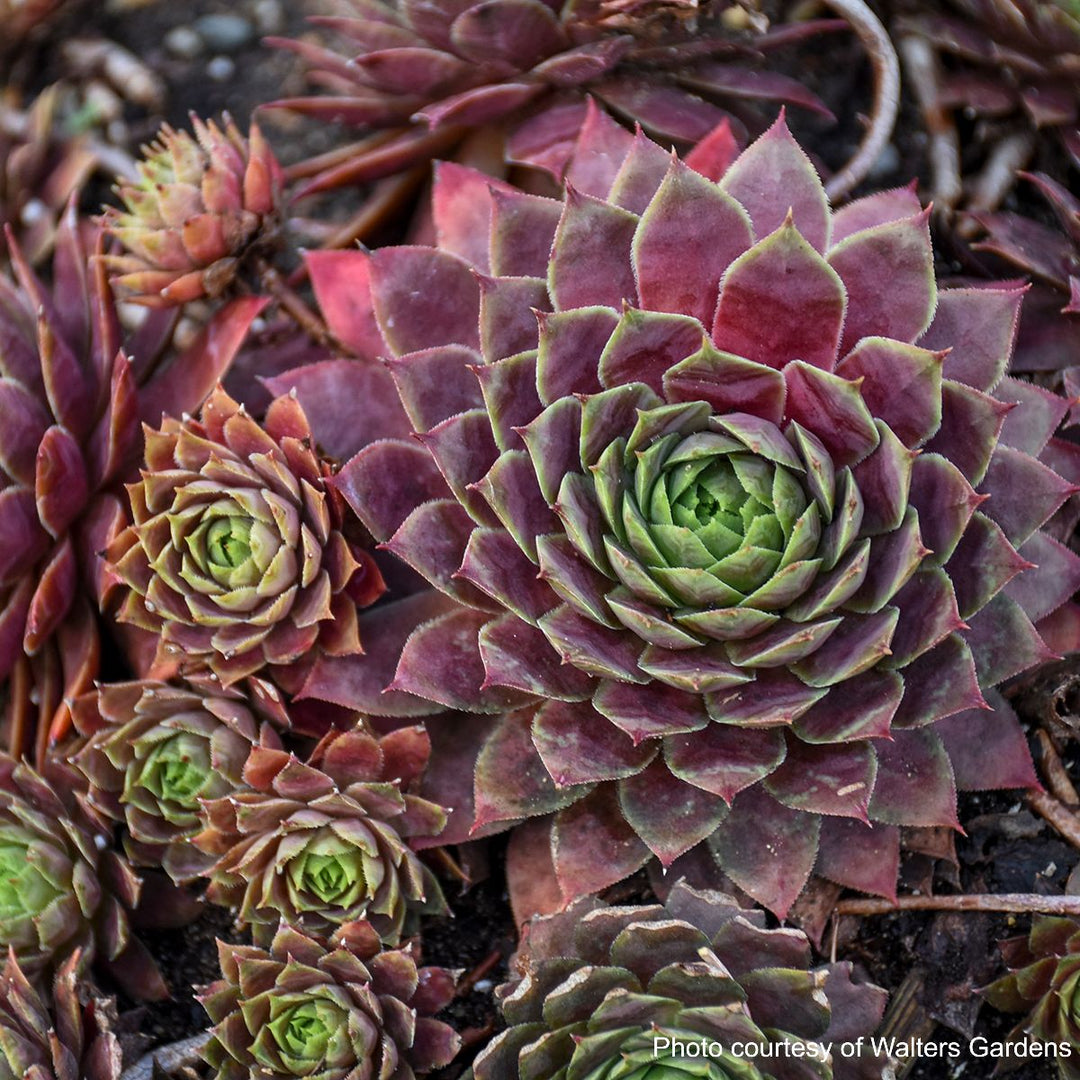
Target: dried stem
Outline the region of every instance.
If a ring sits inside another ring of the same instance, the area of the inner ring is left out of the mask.
[[[971,182],[968,209],[974,212],[989,212],[995,210],[1016,182],[1016,173],[1027,165],[1035,149],[1035,133],[1030,131],[1019,131],[997,142],[989,154],[987,162],[977,177]]]
[[[456,996],[460,997],[472,990],[476,983],[486,976],[500,962],[502,955],[499,950],[495,949],[485,957],[483,961],[461,979],[456,988]]]
[[[908,895],[898,897],[895,903],[886,899],[851,899],[839,901],[835,908],[835,915],[857,915],[862,916],[892,914],[907,911],[967,911],[1023,913],[1042,913],[1058,915],[1080,915],[1080,896],[1046,896],[1020,893],[1013,894]]]
[[[258,266],[259,281],[280,305],[313,340],[324,345],[334,344],[335,338],[323,321],[306,303],[282,277],[280,273],[268,263],[261,261]]]
[[[909,80],[921,110],[929,138],[928,153],[932,174],[932,196],[936,203],[947,208],[953,208],[961,199],[960,157],[958,136],[951,115],[940,103],[940,81],[937,58],[930,43],[915,34],[905,34],[899,38],[899,46]]]
[[[1026,795],[1029,805],[1075,847],[1080,848],[1080,818],[1054,796],[1044,791],[1030,790]]]
[[[1047,731],[1040,729],[1034,735],[1039,748],[1043,777],[1053,795],[1063,803],[1070,807],[1080,806],[1080,797],[1067,772],[1051,737]]]
[[[873,66],[875,81],[875,97],[872,116],[865,135],[856,153],[841,170],[827,182],[826,191],[831,199],[836,200],[845,196],[868,175],[891,137],[899,111],[900,95],[899,62],[887,31],[863,0],[826,0],[827,5],[848,21],[864,45]]]

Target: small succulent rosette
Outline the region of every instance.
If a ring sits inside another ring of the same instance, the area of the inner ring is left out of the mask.
[[[745,125],[765,127],[763,114],[786,102],[833,119],[826,105],[800,80],[769,70],[763,61],[772,50],[836,27],[823,20],[804,22],[795,33],[787,26],[760,33],[733,30],[725,18],[737,6],[723,0],[699,5],[667,0],[621,6],[593,0],[566,5],[520,0],[436,0],[422,5],[350,0],[355,17],[324,20],[328,27],[340,32],[345,55],[303,39],[271,38],[269,43],[295,52],[308,64],[312,82],[328,93],[280,100],[270,104],[324,120],[362,127],[392,129],[389,140],[324,166],[304,190],[317,190],[377,177],[436,154],[444,155],[471,130],[495,139],[507,133],[506,156],[563,178],[579,132],[588,122],[587,94],[632,125],[639,124],[661,138],[685,147],[707,136],[726,117],[743,136]]]
[[[451,1062],[461,1042],[451,1027],[433,1018],[453,997],[455,980],[451,973],[438,967],[420,967],[412,950],[382,950],[378,934],[363,922],[341,925],[328,941],[319,940],[282,923],[267,950],[218,942],[222,979],[209,986],[200,999],[214,1026],[203,1054],[215,1080],[281,1080],[300,1076],[312,1080],[412,1080]]]
[[[1059,1051],[1056,1056],[1058,1068],[1064,1080],[1080,1080],[1080,920],[1067,917],[1035,916],[1029,934],[1001,941],[1000,948],[1009,973],[980,991],[987,1001],[1001,1011],[1025,1014],[1008,1038],[1012,1042],[1021,1042],[1026,1038],[1039,1042],[1057,1044]],[[1070,1049],[1068,1054],[1060,1052],[1062,1045]]]
[[[321,741],[306,764],[285,751],[256,746],[244,767],[245,788],[204,803],[205,829],[194,839],[199,848],[216,856],[207,896],[213,902],[239,908],[241,919],[252,924],[256,941],[266,944],[281,919],[307,932],[330,933],[336,925],[363,919],[390,945],[415,930],[419,915],[443,913],[446,904],[435,876],[410,848],[410,840],[436,837],[446,825],[445,809],[410,792],[428,759],[431,745],[423,728],[411,726],[379,738],[361,729],[332,732]]]
[[[864,1038],[861,1054],[847,1052],[878,1026],[887,992],[854,979],[850,963],[811,967],[811,944],[799,930],[766,928],[764,912],[744,909],[723,893],[695,890],[680,882],[673,887],[664,905],[610,907],[594,897],[579,900],[562,913],[533,920],[526,930],[511,979],[497,990],[507,1027],[477,1056],[470,1080],[502,1080],[523,1076],[535,1080],[623,1080],[707,1078],[711,1080],[845,1080],[882,1078],[887,1062],[874,1056]]]
[[[172,684],[152,681],[106,684],[77,699],[71,707],[76,728],[83,737],[82,745],[72,749],[71,759],[90,784],[88,795],[94,806],[126,825],[125,850],[135,865],[162,867],[175,882],[188,882],[203,875],[215,861],[190,842],[202,829],[199,813],[202,800],[223,798],[243,786],[243,770],[253,746],[281,747],[277,732],[289,726],[279,693],[270,683],[252,678],[240,687],[226,688],[211,680]]]
[[[128,485],[134,522],[108,547],[107,556],[125,596],[117,618],[158,634],[161,661],[178,661],[185,670],[207,665],[227,686],[270,665],[282,667],[312,660],[320,652],[338,656],[362,652],[357,627],[357,607],[371,604],[386,588],[371,553],[343,534],[344,503],[328,482],[332,466],[317,455],[305,413],[293,395],[273,401],[261,426],[219,387],[204,404],[200,420],[164,418],[161,429],[146,432],[146,463],[141,482]]]
[[[11,948],[0,975],[0,1080],[119,1080],[122,1069],[122,1055],[119,1040],[111,1028],[116,1005],[80,984],[80,951],[72,952],[58,969],[51,983],[51,994],[40,994],[23,971]]]
[[[257,251],[272,249],[279,220],[283,178],[279,164],[255,123],[246,140],[229,117],[224,119],[224,129],[191,115],[195,135],[163,126],[158,141],[146,148],[137,181],[121,181],[116,190],[126,209],[107,208],[102,219],[107,230],[126,250],[126,254],[104,256],[117,295],[149,307],[166,307],[223,295],[233,281],[244,260]]]
[[[368,693],[358,708],[442,708],[455,755],[433,757],[431,781],[445,804],[473,808],[472,834],[541,819],[509,857],[524,877],[553,872],[565,899],[600,890],[656,857],[665,867],[705,840],[731,882],[783,917],[813,872],[845,887],[894,896],[902,827],[956,827],[956,790],[1030,786],[1037,781],[1018,719],[991,687],[1079,644],[1071,598],[1080,584],[1080,560],[1062,541],[1075,524],[1080,447],[1054,436],[1070,402],[1007,374],[1023,288],[937,288],[928,214],[910,188],[880,192],[832,211],[818,175],[782,119],[742,153],[723,161],[719,183],[598,114],[576,149],[580,180],[561,201],[525,193],[452,163],[440,165],[433,194],[435,244],[308,255],[315,290],[338,339],[387,362],[418,436],[371,443],[341,469],[335,484],[378,541],[426,578],[445,600],[402,642],[387,694]],[[371,683],[369,657],[316,670],[305,692],[341,702]]]
[[[58,970],[73,950],[80,949],[82,968],[98,962],[135,998],[156,999],[167,997],[169,992],[150,954],[132,931],[131,914],[139,904],[143,883],[124,857],[112,848],[112,824],[89,804],[81,793],[78,775],[69,766],[53,763],[48,780],[23,763],[0,754],[0,947],[12,950],[22,968],[29,976],[45,978]],[[167,913],[161,911],[158,925],[168,925]]]

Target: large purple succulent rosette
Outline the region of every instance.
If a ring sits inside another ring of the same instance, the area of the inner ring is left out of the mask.
[[[387,712],[422,712],[421,699],[467,715],[432,722],[439,801],[459,808],[442,840],[538,818],[564,897],[602,888],[656,856],[665,866],[706,838],[729,879],[782,916],[813,872],[862,891],[894,894],[901,826],[956,826],[956,789],[1034,785],[1026,743],[1008,706],[983,692],[1052,655],[1039,632],[1080,583],[1080,561],[1042,528],[1076,489],[1053,468],[1075,470],[1075,449],[1052,438],[1068,402],[1005,376],[1023,289],[936,289],[927,217],[910,188],[880,193],[831,212],[818,177],[781,119],[712,183],[646,139],[599,126],[579,145],[566,200],[540,199],[454,165],[441,165],[433,199],[438,245],[308,257],[327,321],[360,354],[386,357],[417,438],[374,442],[344,467],[336,483],[375,537],[429,581],[443,599],[412,597],[426,619],[404,641],[388,693],[371,695],[370,659],[320,663],[306,692]],[[1073,647],[1057,620],[1054,647]]]

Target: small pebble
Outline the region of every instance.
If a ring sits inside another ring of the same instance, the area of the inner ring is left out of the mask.
[[[195,20],[193,27],[208,48],[216,52],[232,52],[241,48],[249,42],[254,35],[254,29],[249,21],[241,16],[230,14],[208,14]]]
[[[166,50],[173,55],[182,59],[192,59],[200,55],[203,51],[203,40],[197,32],[188,26],[177,26],[170,30],[163,39]]]
[[[206,70],[209,77],[217,82],[225,82],[230,80],[235,73],[235,64],[233,60],[228,57],[219,55],[214,57],[208,62]]]
[[[253,9],[253,18],[257,29],[260,34],[279,34],[285,29],[285,13],[280,0],[258,0]]]

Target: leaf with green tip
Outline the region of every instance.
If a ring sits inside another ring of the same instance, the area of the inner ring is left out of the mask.
[[[739,685],[753,680],[753,673],[734,667],[727,659],[722,646],[718,642],[692,650],[673,650],[648,646],[637,663],[641,670],[656,679],[676,688],[690,692],[707,693]]]
[[[870,616],[847,615],[825,643],[804,659],[799,660],[791,666],[795,675],[811,686],[822,687],[831,686],[864,672],[888,655],[899,613],[895,608],[887,607]]]
[[[797,623],[781,620],[774,626],[760,634],[744,641],[732,641],[727,644],[728,657],[738,666],[771,668],[792,666],[798,661],[809,656],[822,646],[844,621],[839,616],[812,623]]]
[[[561,202],[516,190],[505,191],[500,187],[492,191],[491,203],[490,262],[492,274],[502,277],[541,277],[545,275],[551,248],[563,209]]]
[[[483,404],[480,388],[470,366],[480,363],[480,355],[474,351],[460,346],[442,346],[403,355],[389,362],[388,366],[404,408],[417,432],[424,432],[452,416]]]
[[[849,466],[865,458],[877,445],[879,437],[874,418],[862,396],[858,383],[796,360],[783,371],[787,388],[787,416],[819,439],[836,466]]]
[[[567,193],[562,216],[554,239],[548,273],[548,288],[557,311],[594,305],[605,305],[620,308],[624,300],[636,304],[638,297],[630,260],[631,243],[639,218],[624,210],[570,188]]]
[[[662,648],[679,649],[692,649],[702,644],[701,639],[671,621],[670,613],[664,609],[650,604],[635,596],[622,586],[608,594],[607,603],[612,612],[620,622],[644,641]],[[676,615],[678,623],[689,622]]]
[[[538,333],[536,313],[549,310],[550,305],[545,282],[542,278],[496,278],[480,276],[480,349],[485,363],[492,364],[501,359],[538,348]]]
[[[701,731],[685,735],[670,735],[664,739],[664,755],[669,769],[679,779],[717,795],[729,804],[739,792],[754,784],[778,767],[786,755],[786,742],[778,730],[744,730],[714,723]]]
[[[517,430],[532,421],[542,410],[536,391],[536,373],[537,353],[527,352],[502,359],[493,364],[478,366],[474,372],[479,381],[492,430],[500,449],[519,449],[523,445]]]
[[[829,242],[830,215],[827,197],[817,173],[806,154],[791,134],[782,113],[775,123],[736,159],[720,182],[720,189],[736,199],[749,213],[757,237],[765,236],[781,225],[790,208],[796,227],[816,250],[825,251]]]
[[[860,394],[873,416],[885,422],[903,443],[912,448],[920,446],[935,434],[941,422],[942,365],[944,354],[885,338],[866,337],[862,339],[838,366],[836,373],[852,381],[861,379]]]
[[[605,346],[599,362],[599,379],[604,388],[638,382],[646,384],[658,394],[662,392],[665,373],[700,347],[705,330],[696,318],[659,311],[626,308]]]
[[[921,539],[919,514],[909,505],[904,521],[897,530],[871,538],[867,572],[861,586],[855,594],[846,601],[847,609],[864,614],[871,614],[881,609],[903,586],[921,565],[934,565],[926,561],[927,550]]]
[[[610,580],[596,571],[583,559],[565,536],[551,535],[539,537],[537,541],[537,553],[540,570],[538,577],[547,583],[554,592],[579,612],[592,620],[612,628],[618,625],[604,599],[611,586]]]
[[[679,611],[674,616],[678,623],[705,637],[720,641],[739,640],[751,637],[776,623],[780,617],[772,613],[745,607],[725,607],[702,611]]]
[[[816,816],[790,810],[778,803],[758,786],[744,791],[735,799],[729,816],[709,841],[720,868],[743,890],[782,919],[806,884],[817,856],[820,819]]]
[[[673,777],[661,759],[655,759],[646,769],[619,783],[618,788],[620,806],[628,823],[665,867],[670,865],[677,857],[711,834],[726,816],[729,809],[719,797]]]
[[[536,562],[536,540],[538,536],[558,530],[558,522],[542,495],[528,455],[523,451],[512,450],[504,452],[476,486],[511,535],[532,562]]]
[[[555,502],[564,476],[568,472],[580,468],[580,449],[582,405],[575,397],[564,397],[549,406],[519,432],[532,461],[538,484],[545,500],[550,504]]]
[[[881,439],[872,453],[854,466],[852,472],[864,504],[861,534],[873,536],[896,529],[903,521],[907,510],[913,465],[918,452],[910,450],[879,420],[877,424]]]
[[[929,230],[929,213],[928,209],[908,218],[873,227],[851,235],[829,251],[828,262],[839,275],[847,292],[848,306],[841,347],[845,355],[865,336],[879,336],[909,343],[919,340],[931,322],[937,302],[932,243]],[[935,347],[925,341],[923,347]]]
[[[786,395],[786,386],[782,375],[775,369],[717,349],[706,337],[697,351],[667,369],[663,377],[663,394],[670,401],[707,401],[715,413],[746,412],[778,426],[783,420]]]
[[[549,701],[538,710],[532,726],[532,740],[547,770],[557,785],[562,786],[617,780],[636,774],[646,767],[659,751],[653,739],[637,745],[587,703],[572,703]]]
[[[797,359],[830,371],[835,364],[847,302],[842,279],[790,223],[784,223],[733,262],[724,277],[712,327],[712,339],[718,348],[778,369]]]
[[[674,157],[666,176],[638,223],[632,246],[632,257],[642,304],[654,310],[689,315],[705,324],[714,314],[719,283],[729,265],[753,243],[753,231],[747,213],[737,201]]]
[[[580,458],[583,465],[590,466],[596,463],[608,445],[620,437],[626,437],[633,429],[638,419],[638,412],[660,407],[664,402],[647,386],[641,382],[622,385],[585,397],[581,428]]]

